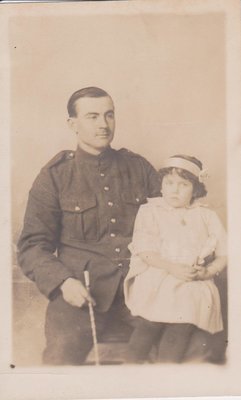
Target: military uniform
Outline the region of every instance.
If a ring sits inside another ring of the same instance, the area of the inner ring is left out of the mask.
[[[44,353],[44,361],[53,364],[82,364],[91,347],[92,342],[87,308],[74,307],[64,301],[59,287],[67,278],[72,277],[80,280],[84,283],[84,270],[88,269],[90,276],[91,293],[96,302],[95,312],[97,331],[101,332],[104,328],[111,311],[123,308],[122,282],[128,271],[130,254],[127,247],[131,240],[135,218],[140,205],[146,203],[147,197],[155,197],[160,195],[157,173],[144,158],[125,149],[117,151],[110,147],[98,156],[91,155],[78,147],[76,151],[64,151],[55,156],[41,171],[30,190],[23,229],[19,242],[18,260],[23,272],[34,281],[41,292],[50,299],[46,317],[46,330],[47,346]]]

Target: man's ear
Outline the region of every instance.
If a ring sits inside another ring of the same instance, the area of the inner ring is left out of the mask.
[[[76,119],[73,117],[69,117],[67,120],[68,125],[70,129],[74,131],[76,133],[77,133],[76,128]]]

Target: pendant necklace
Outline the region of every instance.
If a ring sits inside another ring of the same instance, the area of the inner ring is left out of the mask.
[[[187,222],[185,218],[185,214],[187,213],[187,209],[185,208],[181,216],[181,222],[180,220],[181,224],[181,225],[186,226],[187,224]]]
[[[186,226],[186,222],[184,218],[181,219],[181,224],[184,226]]]

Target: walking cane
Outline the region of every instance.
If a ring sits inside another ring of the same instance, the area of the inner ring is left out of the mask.
[[[99,355],[97,339],[96,328],[94,313],[93,306],[90,300],[88,300],[89,313],[91,326],[92,336],[94,349],[95,359],[95,365],[100,365]],[[90,293],[90,288],[89,271],[86,270],[84,271],[85,285],[89,295]]]

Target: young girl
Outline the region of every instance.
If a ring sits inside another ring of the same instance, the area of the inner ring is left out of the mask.
[[[179,362],[183,361],[187,347],[193,334],[197,329],[213,334],[223,330],[223,325],[220,304],[219,292],[212,278],[221,272],[226,266],[226,235],[218,217],[215,212],[196,200],[208,194],[203,183],[205,173],[202,169],[202,163],[194,157],[177,155],[168,159],[160,171],[161,191],[162,197],[149,199],[147,204],[140,207],[136,220],[134,229],[133,240],[129,247],[132,254],[129,272],[124,282],[125,301],[133,316],[138,316],[137,325],[131,337],[128,348],[128,361],[133,362],[142,362],[147,358],[153,344],[160,339],[164,331],[169,340],[168,356],[170,361]],[[171,340],[175,331],[175,340]]]

